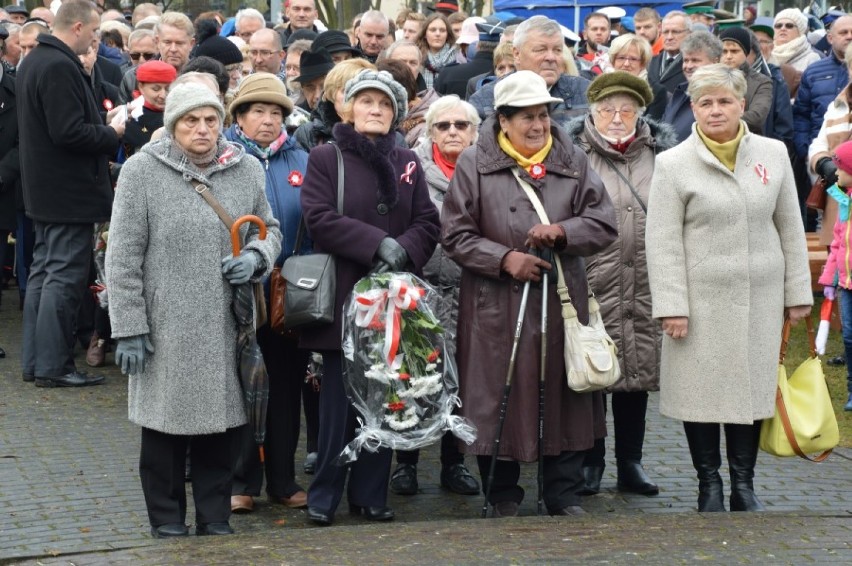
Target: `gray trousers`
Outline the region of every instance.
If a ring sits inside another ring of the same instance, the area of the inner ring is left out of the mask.
[[[46,223],[35,221],[34,225],[35,239],[33,258],[24,305],[22,360],[23,374],[41,378],[58,377],[76,370],[73,356],[75,327],[79,308],[86,286],[91,261],[93,230],[93,224],[68,224]]]

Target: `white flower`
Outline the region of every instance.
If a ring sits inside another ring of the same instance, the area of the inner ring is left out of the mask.
[[[415,407],[410,407],[401,412],[397,412],[385,415],[384,420],[394,431],[403,431],[411,428],[415,426],[420,422],[420,418],[417,416]],[[388,404],[383,404],[386,409]]]

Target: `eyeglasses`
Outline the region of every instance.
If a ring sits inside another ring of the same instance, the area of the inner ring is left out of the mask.
[[[687,32],[689,30],[685,29],[682,29],[678,30],[663,30],[660,35],[680,35]]]
[[[615,114],[618,113],[622,119],[632,119],[637,113],[635,109],[623,108],[624,109],[606,108],[598,108],[597,111],[598,115],[605,119],[610,119],[614,118]]]
[[[774,24],[774,29],[792,29],[796,27],[796,24],[795,24],[791,22],[778,22]]]
[[[471,121],[455,121],[453,122],[445,121],[433,123],[433,126],[442,132],[447,132],[451,127],[455,127],[456,131],[466,131],[471,125]]]
[[[130,52],[129,55],[131,59],[135,61],[140,59],[140,57],[147,61],[153,59],[156,55],[156,53],[150,52]]]
[[[617,63],[628,63],[633,64],[640,63],[641,59],[636,57],[626,56],[620,55],[615,57],[614,61]]]
[[[263,50],[251,49],[248,54],[252,57],[260,57],[264,59],[271,57],[272,55],[280,52],[280,50],[270,51],[272,50]]]

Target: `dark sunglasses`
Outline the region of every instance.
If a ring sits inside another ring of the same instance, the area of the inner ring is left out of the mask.
[[[449,130],[452,125],[459,131],[466,131],[471,124],[471,121],[457,121],[453,122],[445,121],[437,122],[432,125],[436,128],[441,132],[445,132]]]
[[[774,24],[774,29],[783,29],[781,28],[792,29],[796,27],[797,27],[795,23],[789,22],[779,22]]]
[[[156,55],[156,53],[138,52],[130,52],[129,55],[132,60],[136,61],[141,57],[147,61],[153,59]]]

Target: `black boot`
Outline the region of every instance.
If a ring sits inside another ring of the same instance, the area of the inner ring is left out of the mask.
[[[583,496],[597,495],[600,491],[601,487],[601,482],[605,466],[605,438],[597,438],[592,448],[586,451],[584,456],[582,470],[585,481],[581,488],[575,494]]]
[[[727,453],[731,482],[730,511],[738,511],[758,512],[766,510],[755,494],[753,485],[754,469],[757,457],[760,429],[760,422],[750,425],[724,424],[727,444]]]
[[[697,423],[684,421],[684,427],[692,459],[699,481],[698,512],[725,512],[723,484],[719,471],[721,465],[720,442],[720,426],[716,423]]]
[[[617,464],[617,490],[651,496],[659,494],[659,488],[647,475],[641,463],[645,434],[645,418],[647,406],[648,392],[612,392],[612,409],[614,425],[615,447],[615,452]]]

